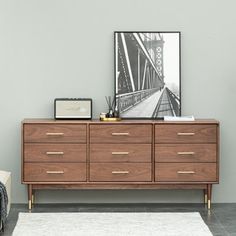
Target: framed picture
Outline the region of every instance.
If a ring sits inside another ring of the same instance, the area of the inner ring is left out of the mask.
[[[180,32],[122,32],[114,32],[114,39],[115,43],[114,47],[115,51],[115,90],[116,106],[118,106],[121,118],[157,119],[166,116],[180,116],[181,112],[180,63],[181,59],[180,54]]]

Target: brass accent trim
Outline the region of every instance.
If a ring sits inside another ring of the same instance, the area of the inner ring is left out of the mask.
[[[111,118],[100,118],[100,121],[112,121],[116,122],[117,121],[121,121],[121,118],[117,118],[113,117]]]
[[[63,152],[59,152],[61,151],[55,152],[53,152],[49,151],[45,153],[48,155],[63,155],[65,153]]]
[[[28,202],[28,207],[30,211],[32,208],[32,203],[30,199]]]
[[[194,155],[196,153],[194,152],[177,152],[178,155]]]
[[[207,194],[205,194],[204,197],[204,203],[207,204],[208,200]]]
[[[194,133],[184,133],[180,132],[176,134],[179,136],[192,136],[196,134]]]
[[[211,200],[208,200],[207,203],[208,208],[210,211],[211,207]]]
[[[112,136],[129,136],[131,134],[127,133],[112,133]]]
[[[64,171],[46,171],[47,174],[64,174]]]
[[[112,174],[129,174],[129,171],[112,171]]]
[[[49,132],[45,134],[48,136],[63,136],[65,134],[63,133],[51,133]]]
[[[33,193],[31,199],[32,197],[32,204],[34,204],[34,200],[35,200],[34,194]]]
[[[195,171],[177,171],[178,174],[195,174]]]
[[[130,153],[128,152],[112,152],[112,155],[128,155]]]

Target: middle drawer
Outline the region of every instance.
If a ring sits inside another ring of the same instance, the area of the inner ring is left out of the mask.
[[[105,162],[114,162],[112,163],[119,162],[151,162],[151,144],[91,144],[90,149],[90,162],[94,163]]]
[[[86,144],[51,144],[29,143],[25,143],[24,146],[24,161],[27,162],[86,162]]]
[[[93,143],[142,143],[146,144],[152,142],[152,125],[146,124],[138,124],[140,125],[132,124],[114,124],[110,125],[110,124],[99,125],[95,124],[96,125],[90,125],[90,142]]]

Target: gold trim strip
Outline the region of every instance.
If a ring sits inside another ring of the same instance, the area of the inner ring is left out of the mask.
[[[45,153],[48,155],[63,155],[65,153],[63,152],[49,152],[51,151]]]
[[[127,133],[112,133],[112,136],[129,136],[131,134]]]
[[[177,152],[178,155],[194,155],[196,153],[194,152]]]
[[[112,155],[128,155],[130,153],[128,152],[112,152]]]
[[[63,136],[65,134],[63,133],[46,133],[47,136]]]
[[[129,174],[129,171],[112,171],[112,174]]]
[[[64,174],[64,171],[46,171],[47,174]]]
[[[195,174],[197,172],[193,171],[177,171],[178,174]]]
[[[192,136],[196,134],[194,133],[180,133],[182,132],[176,134],[179,136]]]

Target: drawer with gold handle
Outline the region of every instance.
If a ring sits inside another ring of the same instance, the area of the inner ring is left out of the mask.
[[[103,182],[127,182],[132,181],[130,182],[143,181],[151,181],[151,163],[99,163],[91,163],[90,166],[90,181],[94,182],[98,181]]]
[[[217,141],[217,125],[215,124],[164,124],[158,125],[160,124],[156,125],[155,126],[155,143],[216,143]]]
[[[207,162],[216,162],[216,144],[155,144],[155,162]]]
[[[24,146],[24,161],[27,162],[86,162],[86,144],[56,144],[52,144],[44,143],[46,144],[34,143],[25,143]]]
[[[90,162],[92,163],[109,162],[113,163],[118,162],[151,162],[151,144],[91,144],[90,147]]]
[[[60,143],[65,142],[86,143],[86,125],[84,124],[52,124],[24,124],[23,128],[24,136],[24,142],[48,142],[46,143],[55,142],[59,142]]]
[[[24,181],[33,182],[57,182],[57,181],[61,182],[74,181],[72,182],[81,181],[86,181],[86,163],[25,163],[24,166]]]
[[[158,182],[211,182],[217,182],[216,167],[216,163],[156,163],[155,166],[155,181]]]
[[[95,124],[91,125],[90,126],[90,139],[91,143],[151,143],[152,137],[152,125],[146,124],[111,124],[113,125],[107,124]]]

